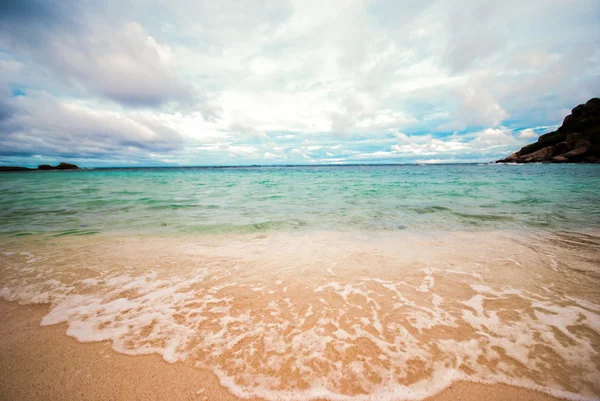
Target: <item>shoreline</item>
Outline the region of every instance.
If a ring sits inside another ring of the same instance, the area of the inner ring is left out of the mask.
[[[600,338],[597,322],[600,310],[596,280],[600,249],[599,233],[540,235],[500,231],[482,235],[467,232],[446,234],[404,232],[373,235],[328,232],[268,235],[169,237],[62,237],[49,240],[20,238],[0,245],[0,317],[5,324],[1,328],[0,400],[79,399],[244,400],[324,400],[325,396],[337,401],[480,400],[597,400],[599,367],[594,357]]]
[[[202,401],[236,401],[244,400],[233,395],[221,385],[213,373],[205,369],[196,368],[180,363],[167,363],[157,354],[130,356],[112,350],[110,341],[90,343],[81,343],[65,334],[67,325],[63,323],[50,326],[40,326],[41,319],[48,312],[49,304],[26,305],[0,300],[0,318],[4,323],[0,328],[0,400],[90,400],[179,400]],[[479,401],[484,399],[488,401],[555,401],[560,399],[540,392],[504,384],[489,385],[467,382],[456,382],[439,393],[425,400],[430,401]],[[255,401],[261,401],[257,398],[249,399]]]

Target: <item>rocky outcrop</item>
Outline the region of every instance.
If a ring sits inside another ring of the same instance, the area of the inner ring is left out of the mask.
[[[0,172],[9,172],[24,171],[28,171],[32,169],[30,169],[25,167],[13,166],[0,166]]]
[[[540,162],[546,160],[551,157],[553,147],[552,146],[548,146],[526,155],[522,162]]]
[[[76,165],[63,162],[61,162],[57,167],[56,165],[56,169],[61,170],[67,170],[78,169],[80,168]]]
[[[55,167],[55,169],[60,170],[71,170],[78,169],[80,168],[76,165],[62,162],[60,164]]]
[[[62,162],[56,166],[46,165],[39,165],[37,169],[40,170],[75,170],[80,168],[76,165]],[[10,172],[23,171],[27,171],[36,170],[30,168],[15,166],[0,166],[0,172]]]
[[[38,170],[53,170],[54,168],[53,166],[44,164],[45,165],[40,165],[38,166]]]
[[[42,164],[38,166],[38,170],[76,170],[80,168],[76,166],[77,165],[66,163],[60,163],[59,165],[55,166],[51,166],[48,164]]]
[[[44,165],[40,165],[38,166],[38,170],[68,170],[79,169],[79,167],[73,164],[72,164],[61,162],[60,164],[56,166]]]
[[[571,112],[564,120],[560,128],[556,131],[541,135],[535,143],[528,145],[504,159],[496,161],[500,163],[527,163],[531,162],[562,163],[600,163],[600,98],[592,98],[587,103],[578,105]]]

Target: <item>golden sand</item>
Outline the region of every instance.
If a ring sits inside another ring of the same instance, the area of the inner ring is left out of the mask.
[[[219,385],[218,379],[208,370],[189,367],[180,363],[169,364],[157,355],[128,356],[113,352],[108,342],[82,344],[65,335],[65,325],[40,327],[39,322],[48,311],[48,305],[22,306],[4,301],[0,302],[0,401],[23,401],[95,401],[122,400],[167,401],[173,400],[200,401],[226,401],[241,400]],[[434,401],[549,401],[557,398],[530,390],[504,385],[487,385],[459,382],[427,400]]]
[[[600,238],[596,233],[562,234],[498,232],[476,233],[355,233],[307,232],[262,235],[153,237],[19,238],[0,241],[0,297],[23,304],[45,303],[51,307],[3,305],[9,315],[3,319],[3,354],[7,395],[19,391],[65,391],[54,400],[91,394],[89,399],[183,399],[209,397],[218,400],[264,398],[270,400],[303,400],[316,399],[389,401],[461,396],[469,392],[478,397],[494,388],[505,394],[541,395],[518,387],[570,399],[590,400],[600,398]],[[59,376],[64,383],[54,390]]]

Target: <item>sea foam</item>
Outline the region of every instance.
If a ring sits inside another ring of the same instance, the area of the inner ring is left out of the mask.
[[[258,396],[270,400],[306,400],[319,397],[335,400],[412,400],[426,398],[458,380],[516,385],[575,400],[599,399],[600,301],[597,297],[597,277],[581,273],[593,270],[599,254],[594,246],[585,252],[565,247],[550,256],[548,238],[526,238],[490,232],[486,237],[466,232],[435,236],[411,234],[366,237],[362,234],[321,232],[256,238],[251,236],[221,237],[61,239],[60,246],[45,247],[26,240],[2,247],[0,283],[1,298],[24,303],[51,303],[51,307],[41,325],[67,324],[67,334],[83,342],[109,340],[116,351],[132,355],[158,352],[167,362],[183,362],[212,370],[232,393],[244,397]],[[561,261],[561,271],[553,270],[550,257]]]

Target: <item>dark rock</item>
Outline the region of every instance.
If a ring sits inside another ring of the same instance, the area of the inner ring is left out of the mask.
[[[567,157],[561,155],[553,157],[552,161],[557,163],[561,163],[568,162],[569,160]]]
[[[584,145],[582,146],[577,147],[574,149],[566,153],[565,156],[569,158],[569,159],[573,159],[584,155],[590,150],[591,146],[588,141],[589,146]]]
[[[549,133],[543,134],[539,136],[537,142],[542,142],[546,140],[550,137],[555,134],[555,132],[551,132]]]
[[[564,141],[566,142],[560,142],[553,147],[552,154],[554,156],[561,155],[571,150],[572,150],[572,146],[570,146],[568,142]]]
[[[56,166],[46,165],[40,165],[38,166],[38,170],[68,170],[79,169],[79,167],[73,164],[72,164],[61,162],[60,164]]]
[[[519,157],[517,153],[513,153],[512,155],[501,161],[498,162],[508,162],[513,163],[517,162],[518,158]]]
[[[570,115],[566,116],[561,126],[558,130],[541,135],[536,142],[525,146],[520,150],[508,157],[496,162],[516,162],[520,163],[539,162],[596,162],[594,160],[600,160],[600,98],[592,98],[587,102],[573,108]]]
[[[518,162],[522,163],[535,162],[539,162],[552,159],[552,146],[547,146],[532,153],[521,156],[518,158]]]
[[[589,149],[587,150],[591,149],[592,145],[590,141],[586,140],[579,140],[575,143],[575,147],[573,148],[577,148],[584,147]]]
[[[572,109],[571,114],[571,116],[575,118],[579,118],[582,114],[585,108],[585,104],[581,104]],[[567,117],[569,117],[568,115]]]
[[[0,172],[11,172],[24,171],[28,171],[32,169],[30,169],[25,167],[13,166],[0,166]]]
[[[65,170],[78,169],[78,166],[71,164],[62,162],[57,166],[56,165],[55,169],[60,170]]]
[[[561,126],[558,130],[559,131],[565,131],[570,129],[576,126],[576,120],[574,116],[573,115],[569,115],[565,117]]]
[[[595,115],[597,116],[600,111],[600,98],[592,98],[586,103],[584,108],[583,111],[583,116],[591,116]]]
[[[79,167],[73,164],[72,164],[62,162],[56,166],[46,165],[48,164],[39,165],[37,169],[40,170],[70,170],[79,169]],[[25,167],[12,166],[0,166],[0,171],[26,171],[33,170]]]
[[[566,136],[566,142],[572,147],[574,147],[574,143],[580,139],[582,135],[581,133],[571,133]]]

